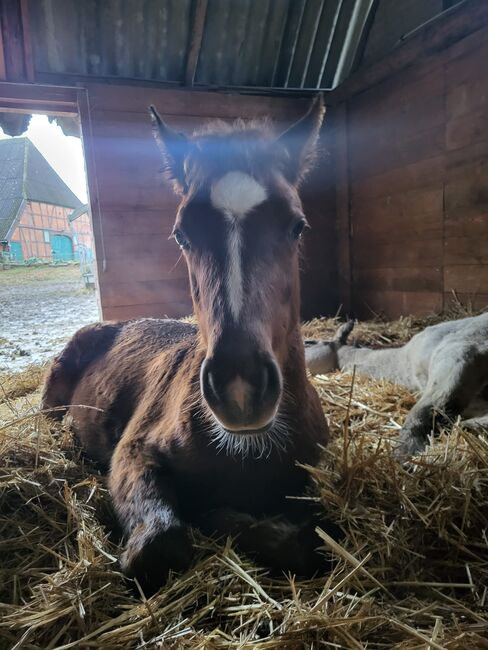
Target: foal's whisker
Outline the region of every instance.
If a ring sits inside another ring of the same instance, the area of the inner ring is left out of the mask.
[[[214,418],[213,422],[209,422],[208,432],[210,437],[210,442],[216,446],[218,453],[224,452],[228,455],[239,456],[244,459],[249,457],[256,459],[269,458],[275,450],[279,455],[286,452],[287,446],[290,436],[290,430],[286,423],[286,419],[277,414],[275,421],[270,429],[266,432],[235,433],[225,430]]]

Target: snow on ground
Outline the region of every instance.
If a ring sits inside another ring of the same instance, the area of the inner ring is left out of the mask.
[[[20,370],[33,363],[41,363],[49,360],[60,351],[68,339],[82,326],[99,320],[96,295],[94,291],[84,289],[78,265],[64,267],[26,267],[0,270],[0,372]]]

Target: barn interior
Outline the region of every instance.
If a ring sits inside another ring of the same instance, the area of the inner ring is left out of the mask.
[[[473,313],[488,306],[488,74],[488,2],[482,0],[154,0],[3,0],[0,4],[0,126],[10,135],[23,135],[32,112],[56,116],[65,132],[80,133],[84,149],[102,319],[185,317],[193,311],[186,269],[170,236],[178,199],[162,180],[160,155],[154,143],[147,107],[152,103],[171,126],[188,133],[212,120],[272,118],[279,133],[306,111],[310,99],[321,91],[327,108],[318,161],[301,192],[312,231],[305,239],[302,269],[302,318],[307,320],[340,314],[362,319],[398,319],[394,326],[371,325],[359,334],[362,343],[401,343],[432,320],[432,314]],[[412,401],[407,392],[395,393],[390,386],[359,383],[353,398],[350,378],[317,381],[321,401],[341,436],[315,477],[321,495],[348,530],[352,546],[333,548],[341,562],[326,584],[271,581],[227,546],[221,560],[201,560],[197,573],[172,582],[169,590],[149,601],[131,596],[112,563],[115,546],[94,514],[106,508],[106,487],[70,448],[64,427],[53,431],[39,415],[16,415],[14,428],[1,444],[11,469],[7,479],[21,497],[8,508],[20,507],[22,499],[45,499],[54,508],[42,526],[44,533],[77,545],[75,554],[60,542],[50,559],[63,565],[63,573],[37,569],[31,592],[15,575],[15,540],[25,533],[10,530],[8,577],[15,586],[1,605],[0,640],[9,648],[131,647],[246,648],[482,648],[488,637],[486,610],[488,568],[486,490],[488,451],[486,439],[470,437],[457,425],[444,434],[435,461],[404,469],[379,450],[374,431],[385,424],[393,430]],[[374,528],[393,524],[375,515],[375,503],[407,513],[400,537],[373,544]],[[306,334],[323,336],[334,332],[335,321],[323,320],[309,324]],[[407,552],[426,532],[432,547]],[[462,524],[455,530],[446,522],[463,509]],[[35,532],[21,552],[36,552]],[[65,504],[60,506],[59,488],[66,474],[72,479],[63,485]],[[473,544],[469,547],[463,526],[470,521]],[[15,379],[8,398],[22,394]],[[201,547],[216,550],[207,539]],[[32,387],[32,375],[21,379]],[[27,526],[36,531],[35,518]]]
[[[303,317],[332,315],[342,306],[343,312],[363,318],[381,314],[392,319],[404,314],[424,315],[445,308],[454,293],[479,308],[487,303],[486,138],[486,102],[484,62],[486,55],[486,3],[482,1],[376,2],[363,1],[231,2],[205,1],[97,3],[7,1],[2,3],[2,42],[0,64],[0,120],[7,133],[21,136],[30,109],[67,117],[79,116],[85,154],[97,260],[102,318],[186,316],[191,310],[186,270],[169,238],[177,200],[159,178],[160,159],[151,137],[147,108],[152,102],[172,125],[188,132],[212,119],[270,117],[283,129],[304,111],[309,97],[322,90],[328,110],[322,138],[323,157],[302,193],[313,234],[306,242],[303,275]]]

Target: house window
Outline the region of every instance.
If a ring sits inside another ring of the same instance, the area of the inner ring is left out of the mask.
[[[44,242],[46,243],[50,243],[50,233],[48,230],[44,230],[43,232]]]

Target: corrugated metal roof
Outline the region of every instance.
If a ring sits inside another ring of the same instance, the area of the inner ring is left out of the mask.
[[[80,201],[58,175],[28,138],[13,138],[0,141],[0,242],[6,239],[18,215],[25,200],[32,200],[76,209],[82,205]]]
[[[133,78],[161,81],[177,81],[182,78],[190,26],[191,0],[29,0],[30,26],[34,52],[34,65],[36,72]]]
[[[283,89],[330,88],[348,75],[373,0],[29,0],[30,29],[33,46],[35,75],[77,75],[164,82],[183,85],[191,79],[195,85],[209,87],[238,87]],[[197,55],[193,62],[192,49],[196,42]],[[350,48],[349,55],[344,59],[344,47]],[[339,77],[336,72],[342,60],[342,65]]]

